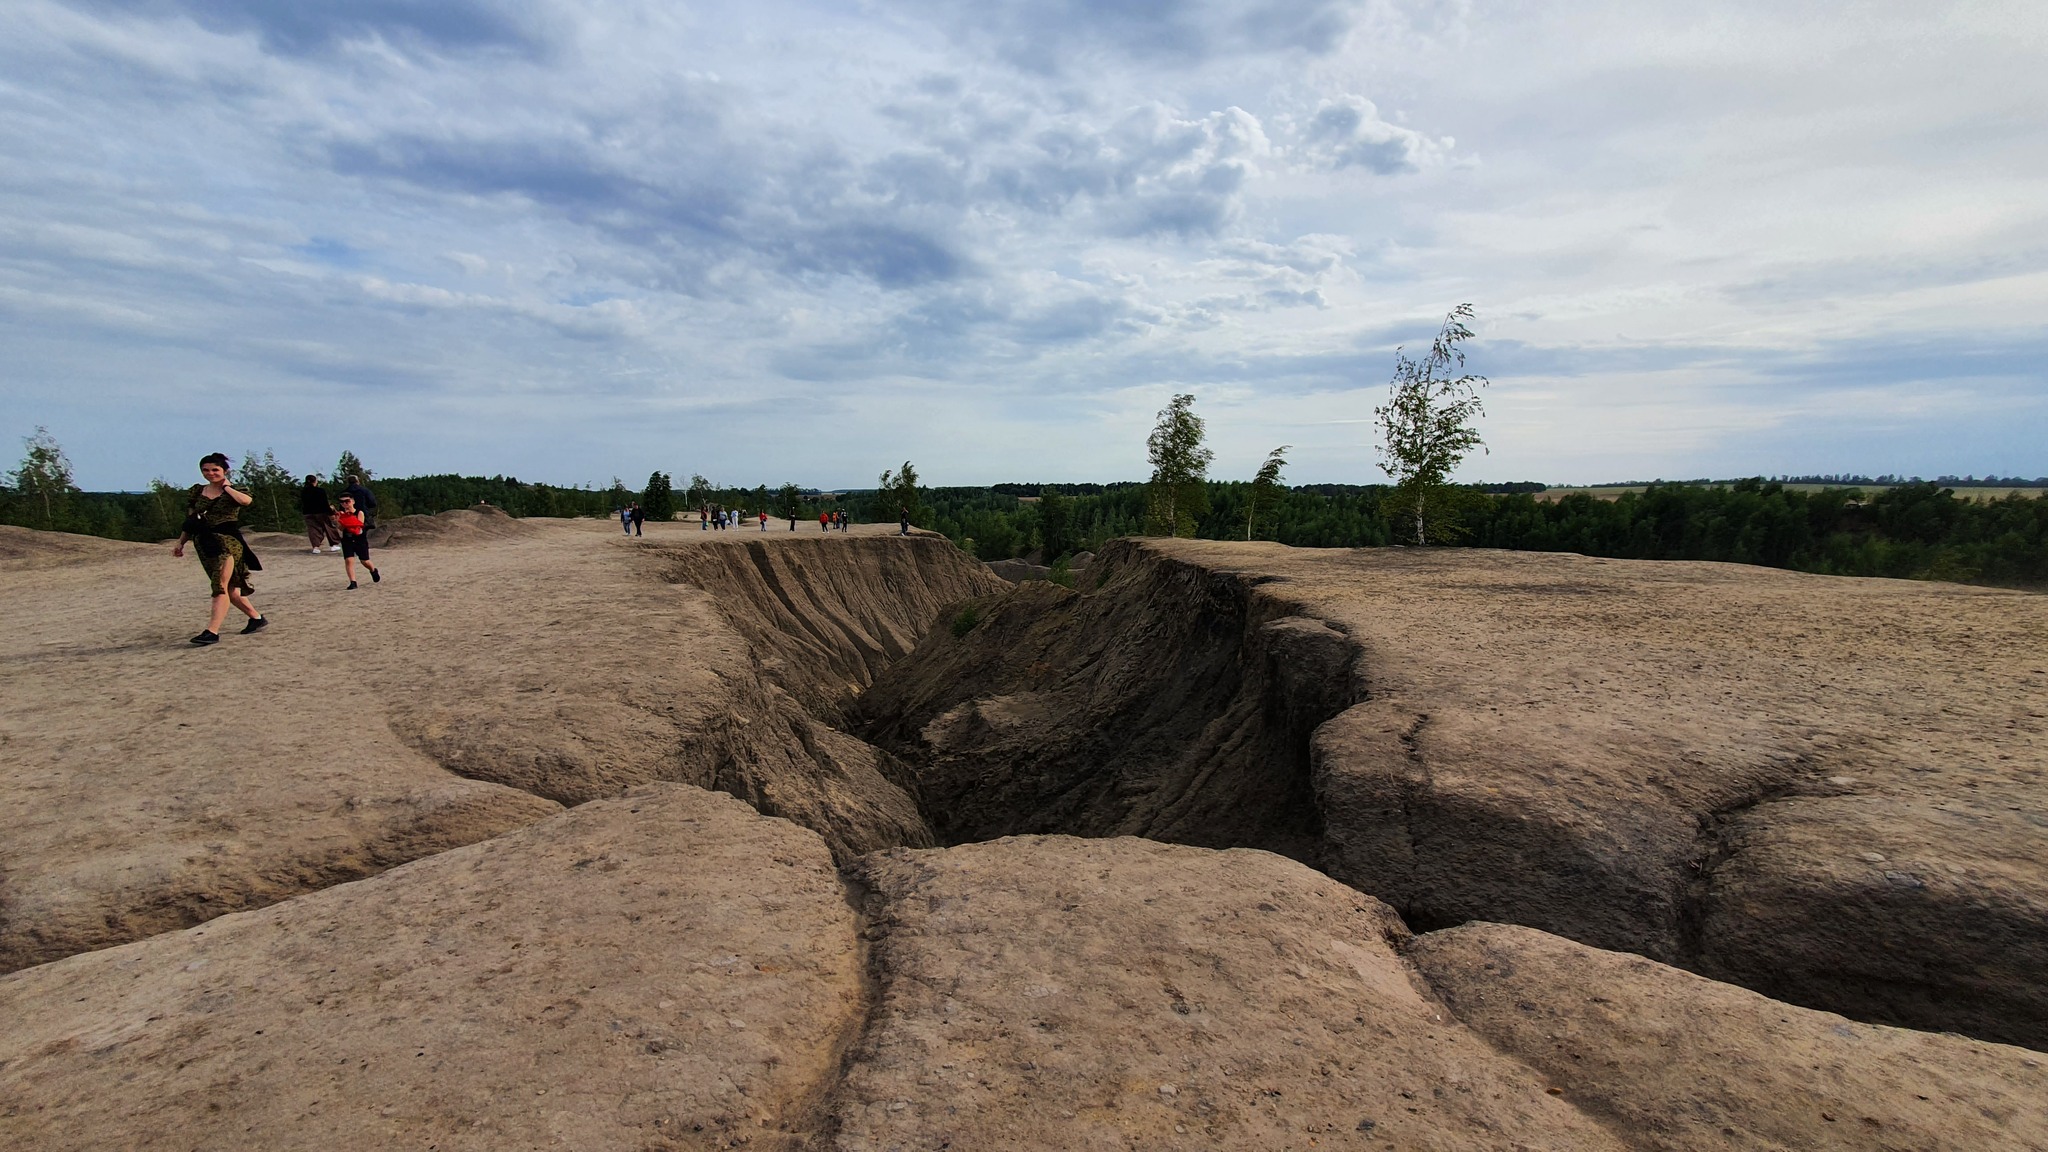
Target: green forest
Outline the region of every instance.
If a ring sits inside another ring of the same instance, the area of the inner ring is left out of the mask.
[[[1960,501],[1946,485],[1910,482],[1872,493],[1853,487],[1806,492],[1757,478],[1725,485],[1659,484],[1608,501],[1577,494],[1546,502],[1535,492],[1461,488],[1459,545],[1519,550],[1576,552],[1599,557],[1728,561],[1827,574],[1933,579],[2028,587],[2048,584],[2048,500],[2016,495],[1989,502]],[[995,489],[933,489],[925,496],[932,509],[931,525],[987,559],[1037,552],[1045,559],[1096,547],[1106,538],[1137,533],[1145,512],[1144,484],[1097,486],[1002,485]],[[1307,547],[1379,546],[1397,542],[1396,529],[1381,509],[1388,489],[1381,486],[1308,485],[1289,488],[1251,524],[1254,538]],[[1197,519],[1198,538],[1245,539],[1250,483],[1209,483],[1209,510]],[[1019,496],[1039,496],[1036,506]]]
[[[1870,492],[1853,485],[1812,491],[1754,478],[1728,484],[1662,483],[1608,501],[1577,493],[1544,501],[1539,484],[1456,488],[1456,546],[1574,552],[1603,557],[1727,561],[1827,574],[1933,579],[2023,587],[2048,586],[2048,500],[2017,495],[1985,502],[1957,499],[1950,485],[1912,481]],[[1144,483],[930,487],[918,485],[912,472],[908,485],[834,494],[783,486],[726,487],[695,476],[671,492],[669,476],[656,472],[644,487],[559,487],[505,477],[426,476],[370,479],[382,519],[489,503],[514,516],[608,517],[629,500],[679,508],[685,518],[705,504],[813,519],[820,510],[845,509],[855,520],[893,522],[905,506],[918,526],[939,531],[985,560],[1029,556],[1048,563],[1145,530],[1148,492]],[[1390,488],[1378,485],[1305,485],[1279,488],[1250,515],[1251,483],[1209,481],[1193,533],[1200,538],[1269,540],[1302,547],[1381,546],[1401,538],[1384,509]],[[0,487],[0,523],[136,540],[160,540],[176,535],[188,489],[160,481],[139,494],[77,491],[53,441],[39,458],[32,441],[30,457]],[[297,492],[303,477],[284,470],[269,454],[247,454],[236,481],[256,498],[244,518],[253,530],[300,531]],[[368,471],[348,455],[327,482],[336,485],[343,468]]]

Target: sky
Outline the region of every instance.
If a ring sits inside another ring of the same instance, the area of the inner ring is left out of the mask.
[[[1171,395],[1193,393],[1222,477],[1250,477],[1269,449],[1288,444],[1290,482],[1377,482],[1373,407],[1384,399],[1397,347],[1425,348],[1452,306],[1475,306],[1467,369],[1486,375],[1484,439],[1461,478],[1562,483],[1786,473],[2048,475],[2048,6],[2035,2],[1418,2],[1131,0],[678,3],[634,0],[10,0],[0,11],[0,438],[50,429],[86,489],[139,489],[157,475],[187,483],[202,453],[272,450],[293,471],[328,470],[344,448],[385,476],[456,472],[571,484],[701,473],[722,484],[859,486],[908,458],[930,484],[1143,479],[1146,433]]]

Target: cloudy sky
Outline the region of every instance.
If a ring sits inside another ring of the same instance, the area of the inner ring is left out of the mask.
[[[1464,476],[1561,482],[1786,472],[2048,473],[2048,6],[2027,2],[1419,2],[1128,0],[675,3],[671,0],[10,0],[0,11],[0,436],[50,427],[88,488],[139,488],[156,474],[184,480],[202,451],[274,448],[289,468],[325,470],[345,446],[388,475],[460,470],[566,483],[701,472],[727,483],[856,484],[909,457],[932,483],[1143,478],[1145,430],[1171,393],[1194,392],[1225,475],[1249,475],[1269,447],[1293,444],[1293,481],[1375,481],[1372,419],[1398,344],[1423,345],[1455,303],[1479,309],[1470,368],[1490,375],[1485,455]]]

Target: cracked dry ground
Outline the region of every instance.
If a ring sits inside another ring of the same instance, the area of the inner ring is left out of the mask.
[[[0,536],[0,597],[9,607],[0,770],[10,816],[0,870],[0,1146],[27,1148],[1785,1148],[2048,1148],[2041,995],[2044,601],[2015,593],[1557,556],[1328,552],[1184,542],[1112,545],[1090,591],[1005,587],[941,539],[657,527],[635,542],[602,525],[457,513],[398,523],[384,585],[343,594],[335,564],[276,547],[259,599],[278,622],[266,635],[185,652],[197,573],[151,549],[23,533]]]

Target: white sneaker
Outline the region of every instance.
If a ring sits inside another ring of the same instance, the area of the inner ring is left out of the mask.
[[[311,554],[318,555],[322,553],[322,549],[315,547],[310,549]]]
[[[331,553],[338,553],[342,551],[341,546],[337,545],[331,545],[328,550]]]

